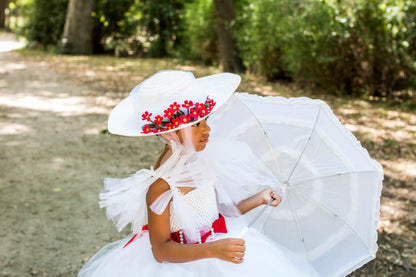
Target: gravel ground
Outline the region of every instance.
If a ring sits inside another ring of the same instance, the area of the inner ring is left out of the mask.
[[[148,167],[153,161],[153,157],[158,154],[161,146],[157,139],[135,139],[110,135],[105,132],[108,115],[117,99],[109,99],[101,92],[92,91],[87,87],[77,86],[68,78],[59,74],[43,63],[25,61],[19,54],[11,52],[1,52],[0,57],[0,176],[0,223],[0,276],[75,276],[85,261],[104,245],[127,234],[118,233],[112,223],[106,220],[105,214],[98,206],[98,195],[102,187],[104,177],[124,177],[143,167]]]

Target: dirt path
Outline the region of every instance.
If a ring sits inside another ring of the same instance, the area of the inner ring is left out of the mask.
[[[57,73],[45,64],[25,61],[20,55],[10,52],[0,52],[0,173],[1,177],[0,190],[0,276],[75,276],[86,259],[104,245],[124,235],[117,233],[111,223],[106,220],[104,212],[98,209],[98,194],[102,187],[103,176],[126,176],[138,169],[149,165],[151,159],[158,150],[151,140],[138,140],[111,136],[102,132],[106,127],[107,117],[116,99],[108,99],[104,92],[97,92],[81,86],[75,86],[73,81]]]
[[[63,56],[48,58],[34,58],[12,52],[3,52],[15,46],[9,37],[0,33],[0,260],[0,277],[11,276],[75,276],[85,261],[104,245],[126,235],[128,231],[118,234],[112,223],[107,221],[105,214],[98,206],[98,195],[102,187],[104,177],[125,177],[137,170],[150,165],[162,146],[156,138],[135,139],[109,135],[106,131],[107,117],[113,106],[127,95],[132,86],[157,69],[177,66],[175,62],[166,60],[158,61],[117,60],[98,57],[86,58]],[[346,100],[342,98],[328,97],[326,99],[344,124],[355,133],[373,157],[383,164],[385,172],[379,231],[379,249],[376,259],[355,272],[350,276],[412,276],[416,271],[416,160],[416,116],[414,112],[403,112],[396,108],[385,108],[362,101]],[[282,94],[288,96],[308,95],[303,91],[293,91],[277,84],[263,83],[247,75],[241,90],[271,95]],[[182,66],[181,69],[197,70],[200,75],[212,73],[207,67],[190,67]]]

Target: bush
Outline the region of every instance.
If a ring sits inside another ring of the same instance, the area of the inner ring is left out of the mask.
[[[293,24],[293,15],[296,4],[290,0],[260,0],[258,1],[249,1],[244,5],[242,5],[242,10],[236,15],[237,32],[236,36],[241,54],[244,62],[249,71],[263,75],[269,80],[282,79],[289,79],[292,75],[289,71],[289,67],[285,59],[287,49]]]
[[[347,56],[340,56],[348,58],[345,63],[346,69],[354,74],[349,76],[344,72],[337,70],[339,66],[337,62],[328,64],[328,67],[335,77],[342,77],[343,79],[337,78],[334,80],[341,84],[347,84],[339,89],[345,89],[348,94],[364,94],[376,96],[389,96],[393,91],[403,89],[410,86],[409,81],[411,77],[415,73],[412,69],[412,57],[408,51],[409,42],[407,42],[408,36],[404,24],[407,14],[402,10],[406,7],[404,1],[393,1],[373,0],[371,1],[355,1],[342,7],[338,5],[335,10],[340,14],[353,15],[346,21],[350,22],[344,32],[344,38],[336,45],[338,49],[348,49]]]
[[[28,21],[27,25],[23,27],[23,32],[26,36],[29,42],[37,42],[45,46],[57,46],[62,36],[65,20],[66,12],[69,0],[56,0],[52,1],[48,0],[33,0],[33,4],[28,6]]]
[[[137,7],[135,4],[136,0],[95,0],[94,6],[94,10],[92,14],[93,20],[93,31],[92,36],[94,53],[113,52],[118,47],[126,47],[126,43],[135,52],[139,51],[140,43],[134,38],[138,30],[138,23],[139,19]]]
[[[270,80],[292,78],[310,82],[338,93],[361,95],[387,96],[395,90],[400,90],[415,84],[415,1],[391,0],[367,0],[319,1],[259,0],[250,2],[239,16],[241,27],[238,31],[239,45],[245,62],[251,71],[259,72]]]
[[[216,28],[215,13],[213,3],[213,1],[199,0],[190,3],[185,6],[185,11],[183,16],[184,26],[184,39],[185,43],[181,52],[181,56],[192,60],[199,60],[208,65],[217,64],[219,60],[219,55],[218,40]]]
[[[141,8],[140,10],[142,15],[139,22],[149,43],[148,52],[150,56],[155,57],[176,56],[179,50],[179,49],[183,44],[183,35],[184,29],[183,20],[184,7],[188,0],[140,0]]]

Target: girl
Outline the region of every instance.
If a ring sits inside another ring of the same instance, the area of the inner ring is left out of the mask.
[[[287,253],[258,232],[250,230],[243,239],[236,237],[246,224],[243,214],[270,201],[272,206],[277,206],[281,200],[280,196],[268,187],[250,197],[234,203],[213,168],[218,165],[208,157],[205,150],[209,142],[210,128],[207,123],[207,117],[224,104],[236,89],[240,81],[240,77],[229,72],[196,79],[191,72],[167,70],[157,73],[134,88],[130,95],[115,107],[109,118],[109,132],[116,134],[130,136],[159,135],[166,146],[150,171],[144,169],[125,179],[106,179],[104,192],[100,194],[100,206],[107,208],[107,216],[114,221],[119,231],[131,222],[133,234],[124,239],[107,245],[88,261],[80,271],[79,276],[252,276],[256,274],[260,276],[301,276],[306,275],[295,267]]]

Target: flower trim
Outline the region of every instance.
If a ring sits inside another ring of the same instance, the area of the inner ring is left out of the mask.
[[[197,120],[206,116],[210,113],[216,104],[209,96],[205,99],[205,103],[193,103],[193,101],[189,101],[187,100],[181,105],[176,102],[172,103],[165,111],[164,109],[164,115],[156,115],[152,120],[152,113],[145,111],[142,115],[142,119],[151,122],[146,124],[141,127],[143,134],[158,133],[178,128],[181,124],[185,124],[197,121]]]

